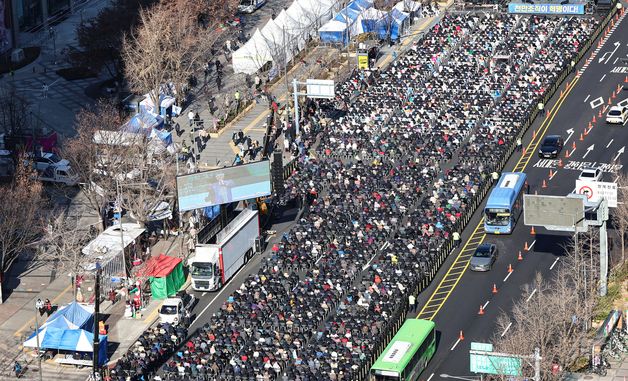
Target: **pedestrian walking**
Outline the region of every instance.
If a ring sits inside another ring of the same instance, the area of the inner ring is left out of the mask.
[[[47,315],[50,316],[52,312],[52,305],[49,299],[47,297],[44,302],[44,309]]]
[[[544,102],[539,102],[537,106],[538,109],[540,113],[544,112],[544,107],[546,106],[542,103]]]
[[[260,91],[261,89],[261,82],[262,82],[259,76],[257,74],[254,79],[255,90]]]
[[[43,316],[44,310],[44,304],[42,300],[38,298],[35,305],[40,314],[40,316]]]
[[[522,151],[522,141],[521,137],[518,137],[516,141],[516,150],[518,151]]]
[[[236,90],[235,94],[233,94],[233,98],[235,99],[236,109],[236,113],[240,112],[240,91]]]
[[[221,72],[218,72],[217,76],[216,77],[216,85],[219,91],[220,90],[222,89],[222,83]]]
[[[460,247],[461,241],[461,236],[459,232],[458,231],[454,231],[452,235],[454,243],[454,247],[456,248]]]
[[[189,120],[189,127],[193,127],[192,126],[194,122],[195,113],[191,110],[190,110],[187,115]]]
[[[408,311],[411,312],[415,312],[416,310],[416,299],[414,295],[412,294],[411,293],[408,297],[408,305],[409,303]]]

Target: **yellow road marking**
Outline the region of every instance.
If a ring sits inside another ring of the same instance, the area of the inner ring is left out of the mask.
[[[422,314],[429,315],[422,318],[429,320],[433,320],[456,287],[469,265],[469,260],[461,261],[462,257],[462,253],[468,250],[472,251],[475,249],[468,246],[478,246],[485,238],[486,234],[477,235],[479,228],[483,226],[484,217],[478,223],[469,239],[465,243],[458,256],[454,261],[433,293],[426,303],[421,311],[417,314],[416,318],[421,318]],[[546,132],[560,109],[563,103],[578,81],[581,77],[577,77],[567,85],[566,90],[550,110],[549,117],[543,121],[536,135],[528,145],[526,149],[526,155],[522,155],[515,166],[515,172],[519,167],[521,172],[526,168],[539,145],[542,137]],[[454,273],[455,278],[448,279],[454,269],[459,269],[460,263],[464,263],[463,270],[459,272]],[[445,297],[434,298],[438,294],[446,294]],[[453,286],[450,284],[445,285],[445,283],[455,280]],[[429,305],[434,301],[439,302],[434,305]],[[444,288],[449,288],[446,291],[440,290]],[[465,254],[464,256],[470,257],[471,255]],[[475,243],[476,239],[479,242]]]

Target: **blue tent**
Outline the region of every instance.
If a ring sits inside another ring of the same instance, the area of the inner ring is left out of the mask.
[[[162,129],[164,124],[164,119],[160,116],[154,115],[147,112],[141,112],[141,113],[134,115],[128,122],[123,125],[122,130],[126,132],[137,133],[141,133],[149,136],[152,129]]]
[[[76,352],[93,352],[93,333],[82,329],[69,329],[49,328],[40,343],[40,348],[60,350]],[[102,365],[107,361],[107,335],[99,335],[99,364]]]
[[[377,21],[377,31],[379,39],[386,39],[390,35],[391,40],[397,40],[400,36],[403,29],[404,23],[407,19],[408,15],[402,12],[395,8],[394,8],[389,12],[384,17]]]
[[[81,304],[75,301],[60,308],[52,314],[44,325],[42,325],[42,328],[47,325],[58,328],[73,328],[73,325],[79,328],[89,329],[93,329],[93,307]],[[72,324],[66,324],[66,321],[70,322]]]

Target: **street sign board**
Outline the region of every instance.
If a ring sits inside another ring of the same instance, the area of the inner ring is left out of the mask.
[[[476,373],[500,375],[517,376],[521,376],[521,370],[522,360],[516,357],[512,357],[494,354],[492,352],[471,350],[470,353],[470,371]]]
[[[308,98],[322,98],[331,99],[335,98],[335,90],[334,81],[332,80],[306,79],[307,93]]]
[[[579,230],[586,229],[584,218],[584,196],[580,197],[551,196],[547,195],[532,195],[524,194],[524,224],[528,226],[542,226],[549,230],[573,231],[575,222]]]
[[[471,342],[470,345],[470,349],[472,350],[479,351],[492,352],[493,350],[493,345],[490,343]]]
[[[585,195],[587,197],[587,201],[592,202],[596,202],[603,198],[607,199],[608,207],[617,207],[617,183],[586,180],[576,180],[576,193]]]

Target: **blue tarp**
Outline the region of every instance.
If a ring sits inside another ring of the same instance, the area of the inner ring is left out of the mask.
[[[122,129],[126,132],[137,133],[142,133],[146,135],[146,136],[150,135],[151,129],[162,129],[164,124],[164,120],[161,116],[157,116],[146,112],[142,112],[135,115],[124,125]]]
[[[333,20],[340,21],[340,22],[352,24],[359,16],[361,12],[362,11],[358,9],[358,10],[351,8],[351,3],[349,6],[343,9],[335,16]]]
[[[78,352],[84,352],[89,353],[93,352],[93,333],[82,329],[67,329],[49,328],[43,338],[39,346],[44,349],[51,349]],[[107,362],[107,335],[99,335],[99,364],[102,365]]]
[[[76,326],[80,328],[93,329],[93,311],[75,301],[60,308],[52,314],[44,325],[44,326],[49,324],[54,327],[61,328],[69,328],[64,322],[64,319],[59,318],[64,318]]]

